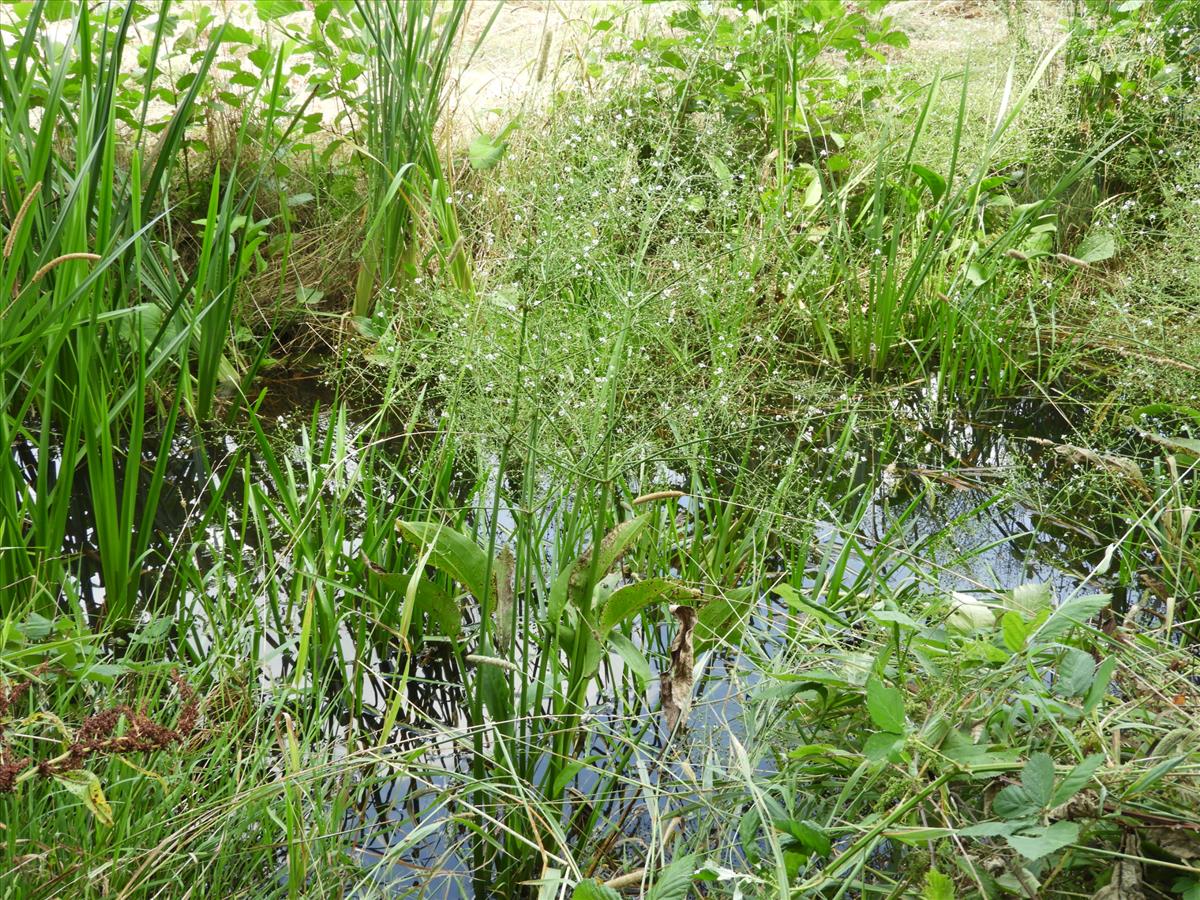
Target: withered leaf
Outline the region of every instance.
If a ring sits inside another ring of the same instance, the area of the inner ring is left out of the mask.
[[[674,733],[680,725],[685,725],[692,699],[694,660],[693,637],[697,619],[696,611],[691,606],[672,606],[672,611],[679,623],[679,629],[670,646],[670,668],[660,676],[661,705],[669,733]]]
[[[513,617],[515,560],[511,548],[506,545],[501,549],[494,563],[493,572],[495,583],[495,604],[494,613],[496,646],[502,653],[507,653],[511,646]]]
[[[1140,841],[1136,832],[1127,831],[1122,839],[1121,850],[1125,857],[1118,860],[1113,870],[1110,882],[1093,895],[1093,900],[1145,900],[1146,894],[1143,888],[1143,866],[1140,860],[1141,850]]]

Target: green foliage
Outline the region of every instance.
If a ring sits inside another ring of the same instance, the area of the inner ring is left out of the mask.
[[[1133,883],[1189,894],[1197,764],[1191,671],[1200,565],[1197,406],[1189,347],[1196,216],[1186,179],[1119,185],[1133,174],[1183,172],[1195,75],[1193,10],[1178,1],[1087,4],[1062,55],[933,73],[880,3],[778,2],[673,5],[656,28],[619,9],[597,23],[579,77],[462,149],[456,169],[440,141],[447,88],[468,57],[467,3],[278,2],[226,23],[211,6],[24,4],[0,26],[0,402],[0,820],[5,822],[0,894],[377,896],[417,870],[417,893],[613,898],[636,872],[648,898],[856,895],[1083,896]],[[276,383],[250,384],[269,353],[290,369],[305,342],[330,348],[321,365],[337,392],[271,406]],[[1081,428],[1070,434],[987,422],[974,401],[1030,397]],[[203,688],[190,738],[138,716],[177,706],[176,667]],[[1056,162],[1026,127],[1033,109],[1083,127]],[[201,489],[186,497],[173,482],[183,446]],[[1004,434],[959,454],[952,429]],[[1129,208],[1104,199],[1114,190],[1138,192]],[[909,407],[915,380],[932,412]],[[986,514],[1005,530],[971,532]]]

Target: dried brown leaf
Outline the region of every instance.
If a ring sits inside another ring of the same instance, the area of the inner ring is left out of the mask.
[[[1122,839],[1121,850],[1125,857],[1119,859],[1114,868],[1110,882],[1093,895],[1093,900],[1145,900],[1146,895],[1143,889],[1143,867],[1140,857],[1141,852],[1140,841],[1135,831],[1127,831]]]
[[[497,556],[493,569],[496,604],[494,610],[495,642],[500,651],[507,653],[511,646],[514,597],[513,579],[515,570],[515,560],[511,548],[505,545]]]
[[[679,623],[679,629],[670,646],[671,663],[668,671],[661,674],[660,681],[661,705],[669,733],[674,733],[680,725],[685,725],[691,703],[694,677],[694,653],[693,638],[697,617],[694,607],[682,606],[673,606],[672,611]]]

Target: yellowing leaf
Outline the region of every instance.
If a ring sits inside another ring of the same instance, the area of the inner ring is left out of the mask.
[[[86,770],[74,770],[54,775],[55,780],[70,792],[80,798],[85,806],[100,823],[110,827],[114,824],[111,808],[106,799],[101,785],[94,773]]]

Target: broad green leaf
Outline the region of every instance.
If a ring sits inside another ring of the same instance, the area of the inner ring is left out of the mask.
[[[946,182],[944,178],[929,168],[918,164],[912,164],[910,167],[914,174],[916,174],[929,190],[935,202],[941,199],[946,190]]]
[[[508,146],[507,141],[498,140],[488,135],[481,133],[472,140],[468,148],[468,156],[471,167],[479,171],[489,170],[497,165],[502,158]]]
[[[882,731],[900,735],[905,729],[905,710],[903,696],[899,689],[885,684],[875,675],[867,680],[866,691],[866,704],[872,723]]]
[[[940,749],[943,755],[965,768],[986,767],[993,772],[999,767],[1006,766],[1012,769],[1020,768],[1020,762],[1015,749],[991,750],[987,744],[976,744],[965,734],[958,730],[952,730],[946,737]]]
[[[1007,822],[985,822],[959,829],[957,833],[964,837],[1000,837],[1012,834],[1020,826]]]
[[[959,592],[952,592],[950,599],[950,612],[946,621],[946,627],[963,634],[990,628],[995,624],[996,614],[991,607],[971,595]]]
[[[1053,760],[1045,752],[1032,755],[1022,770],[1020,785],[1008,785],[998,793],[993,801],[993,809],[996,814],[1008,820],[1028,818],[1037,814],[1049,804],[1053,796],[1054,786],[1054,769]]]
[[[1028,616],[1032,617],[1044,609],[1048,609],[1054,604],[1049,584],[1034,582],[1018,586],[1011,591],[1012,607]]]
[[[1088,263],[1100,262],[1111,258],[1115,253],[1116,248],[1114,235],[1109,232],[1091,232],[1083,239],[1073,255],[1078,259]]]
[[[560,618],[562,611],[569,601],[582,608],[587,606],[587,579],[593,571],[597,577],[603,577],[632,545],[654,513],[647,513],[618,525],[605,536],[598,547],[589,548],[570,566],[562,570],[553,582],[548,603],[549,620],[557,622]]]
[[[1038,642],[1051,642],[1071,630],[1074,626],[1084,624],[1110,603],[1111,594],[1099,594],[1080,597],[1069,600],[1057,608],[1037,631],[1034,636]]]
[[[638,538],[642,530],[651,520],[653,513],[647,513],[622,523],[611,530],[601,542],[599,548],[595,550],[596,558],[596,572],[600,575],[606,575]],[[582,576],[592,565],[592,550],[584,553],[576,563],[575,568],[576,574]]]
[[[1058,806],[1068,801],[1090,781],[1095,772],[1105,761],[1105,756],[1101,754],[1093,754],[1086,758],[1071,770],[1058,786],[1050,802],[1050,806]]]
[[[1022,830],[1020,834],[1007,835],[1006,839],[1010,846],[1030,860],[1036,860],[1076,842],[1079,836],[1079,827],[1077,823],[1066,821],[1059,821],[1049,826]]]
[[[819,826],[812,822],[792,819],[778,819],[773,823],[776,829],[788,835],[796,846],[791,849],[798,849],[806,855],[814,854],[825,858],[830,854],[832,847],[830,838]]]
[[[305,9],[302,0],[257,0],[255,8],[260,18],[266,21],[274,20],[293,13],[301,12]]]
[[[423,576],[417,584],[416,603],[417,611],[426,615],[434,628],[442,635],[453,640],[458,640],[461,635],[462,625],[462,612],[457,602],[436,584]]]
[[[1091,686],[1085,699],[1083,707],[1085,714],[1091,714],[1099,705],[1108,692],[1109,684],[1118,663],[1118,658],[1114,656],[1106,659],[1099,666],[1094,676]]]
[[[601,638],[605,638],[613,628],[629,620],[648,605],[655,603],[678,603],[687,600],[695,600],[694,592],[676,582],[663,578],[652,578],[615,590],[604,605],[599,618],[598,631]]]
[[[876,732],[869,735],[863,746],[863,754],[870,762],[877,763],[886,760],[892,762],[899,762],[905,739],[903,735],[891,732]]]
[[[397,521],[396,526],[401,536],[420,551],[432,545],[430,563],[464,586],[477,600],[485,597],[488,568],[486,553],[470,538],[441,524],[432,522],[411,522]]]
[[[932,868],[926,873],[924,886],[920,895],[921,900],[955,900],[956,895],[953,880],[948,876],[940,872],[936,868]]]
[[[621,632],[617,631],[610,634],[608,640],[609,645],[616,650],[622,660],[644,689],[652,677],[649,663],[644,654],[632,641]]]
[[[1054,684],[1054,690],[1060,696],[1070,698],[1081,696],[1089,689],[1094,677],[1095,663],[1090,654],[1075,648],[1068,648],[1057,667],[1057,678]]]
[[[111,827],[114,823],[111,808],[106,799],[101,785],[96,775],[90,771],[79,769],[53,775],[55,781],[82,800],[83,804],[101,824]]]
[[[646,895],[646,900],[684,900],[690,891],[696,866],[697,856],[689,854],[673,861],[657,874],[654,885]]]
[[[1019,613],[1010,610],[1004,614],[1001,620],[1001,631],[1004,642],[1008,649],[1014,653],[1018,653],[1024,649],[1030,631],[1029,627]]]
[[[1046,753],[1040,752],[1032,755],[1022,770],[1021,779],[1022,784],[1029,790],[1030,794],[1040,805],[1044,806],[1049,803],[1053,795],[1055,777],[1053,759]]]
[[[614,889],[606,886],[592,878],[588,878],[576,885],[571,895],[572,900],[622,900],[622,895]]]
[[[834,611],[826,608],[810,598],[803,595],[790,585],[782,583],[772,588],[773,592],[783,599],[791,609],[809,614],[832,626],[850,628],[851,623]]]
[[[729,589],[707,601],[698,613],[695,637],[697,650],[714,645],[739,643],[743,626],[756,595],[754,587]]]

